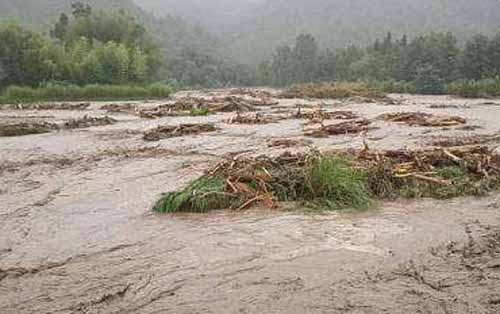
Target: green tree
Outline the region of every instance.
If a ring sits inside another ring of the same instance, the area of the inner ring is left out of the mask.
[[[89,17],[92,13],[92,9],[90,5],[89,4],[85,4],[79,1],[78,1],[71,4],[73,16],[77,19],[81,18],[85,18]]]
[[[293,73],[294,81],[300,83],[307,82],[311,82],[316,79],[317,73],[318,51],[318,45],[314,37],[310,34],[302,34],[297,37],[295,45],[292,52]]]
[[[468,79],[473,79],[477,80],[479,79],[486,78],[490,75],[491,69],[491,62],[489,54],[490,42],[489,38],[483,35],[476,35],[470,40],[466,43],[462,58],[462,67],[463,75]]]
[[[70,23],[69,18],[65,13],[61,13],[58,22],[54,25],[54,29],[50,31],[50,34],[52,38],[56,38],[62,41],[64,41],[66,37],[66,35],[68,31],[69,21]]]
[[[417,74],[415,80],[415,88],[418,93],[427,94],[440,94],[444,93],[445,89],[445,85],[444,81],[440,75],[440,71],[431,64],[424,64],[417,69]]]
[[[500,33],[498,33],[490,42],[488,54],[490,61],[489,59],[490,70],[489,72],[490,76],[500,77]]]
[[[287,45],[283,45],[278,47],[272,57],[270,64],[270,72],[271,76],[270,80],[274,86],[275,85],[282,86],[290,84],[294,79],[293,74],[294,72],[293,65],[292,49]]]
[[[93,50],[83,58],[81,65],[82,76],[82,80],[86,83],[106,83],[106,74],[104,71],[103,67],[95,50]]]
[[[139,47],[133,47],[130,53],[130,80],[137,82],[144,82],[148,75],[148,63],[147,56]]]
[[[0,29],[0,62],[3,66],[4,78],[0,81],[0,85],[5,86],[13,84],[18,84],[35,85],[47,80],[50,76],[51,69],[47,68],[48,63],[43,59],[42,50],[47,41],[40,35],[23,29],[19,26],[15,24],[10,24]]]

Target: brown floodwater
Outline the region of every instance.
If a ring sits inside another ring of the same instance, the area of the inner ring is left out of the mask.
[[[463,198],[446,201],[426,200],[379,203],[368,211],[313,214],[300,208],[275,210],[259,208],[237,213],[222,211],[205,214],[155,215],[150,208],[161,193],[180,188],[212,166],[227,154],[278,154],[287,150],[298,151],[311,149],[360,148],[365,141],[372,149],[417,148],[427,145],[431,138],[495,133],[500,130],[500,106],[489,100],[466,100],[449,97],[393,95],[398,105],[302,100],[280,100],[280,110],[296,111],[296,104],[352,111],[371,119],[383,113],[413,111],[462,116],[479,129],[467,131],[457,128],[422,128],[377,121],[379,128],[362,135],[346,135],[317,139],[303,138],[304,120],[290,119],[267,125],[236,125],[223,123],[235,113],[227,113],[204,117],[167,117],[155,120],[145,120],[130,114],[110,114],[119,122],[113,125],[0,139],[0,313],[367,313],[500,313],[500,195],[495,194],[484,198]],[[0,121],[34,120],[61,123],[75,117],[107,115],[97,102],[85,110],[0,110]],[[218,132],[168,139],[150,144],[142,140],[141,131],[161,124],[214,122],[220,128]],[[269,140],[279,138],[301,139],[302,146],[289,148],[268,147]],[[177,95],[224,95],[230,91],[184,92]],[[274,108],[262,108],[263,112],[272,113]],[[152,106],[153,102],[136,105]]]

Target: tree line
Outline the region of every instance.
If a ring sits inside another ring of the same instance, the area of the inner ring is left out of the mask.
[[[342,49],[323,49],[311,34],[300,34],[293,45],[279,45],[269,59],[257,66],[243,65],[221,57],[215,49],[210,49],[211,41],[203,33],[171,19],[153,19],[146,26],[122,10],[114,13],[95,12],[90,6],[81,2],[74,2],[69,13],[61,13],[57,22],[48,34],[44,35],[23,28],[16,24],[8,24],[0,27],[0,88],[13,85],[31,86],[35,87],[49,83],[59,83],[79,85],[99,84],[118,85],[138,85],[160,80],[169,81],[181,87],[214,87],[260,85],[285,86],[301,83],[328,81],[389,81],[410,83],[420,93],[442,93],[450,83],[471,80],[496,79],[500,77],[500,33],[492,37],[478,35],[461,44],[452,33],[432,33],[411,39],[404,35],[395,39],[390,32],[367,47],[352,45]]]
[[[496,78],[500,77],[500,33],[491,38],[483,35],[477,35],[468,40],[462,48],[459,44],[457,39],[452,33],[432,33],[417,37],[410,41],[404,34],[401,38],[394,39],[390,32],[382,40],[378,39],[370,46],[363,48],[353,45],[343,49],[334,50],[328,49],[320,49],[317,40],[311,35],[307,34],[299,35],[294,45],[284,45],[277,47],[271,58],[259,66],[259,79],[266,84],[278,86],[285,86],[290,84],[323,81],[349,81],[366,80],[407,82],[413,84],[418,92],[429,93],[439,93],[444,91],[446,84],[459,80],[478,80]]]

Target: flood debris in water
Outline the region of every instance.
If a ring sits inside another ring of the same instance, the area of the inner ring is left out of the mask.
[[[73,110],[77,111],[81,110],[85,110],[90,107],[90,103],[84,102],[79,103],[75,103],[71,102],[72,103],[34,103],[20,104],[6,105],[0,106],[1,109],[18,110]]]
[[[154,211],[163,212],[190,211],[201,212],[217,209],[229,208],[233,210],[243,210],[258,204],[273,208],[278,206],[279,202],[301,202],[310,206],[333,210],[346,208],[361,209],[371,206],[374,199],[385,199],[399,197],[413,198],[418,197],[448,198],[465,195],[482,195],[500,186],[500,156],[493,154],[487,147],[448,150],[442,149],[412,152],[404,151],[371,151],[367,148],[361,151],[320,153],[316,151],[298,154],[286,153],[277,157],[260,156],[253,158],[228,159],[220,163],[182,190],[165,194],[154,206]]]
[[[457,147],[464,146],[481,145],[485,145],[500,144],[500,133],[495,133],[491,134],[477,134],[462,136],[441,136],[432,138],[429,144],[433,146],[444,147]]]
[[[151,108],[146,108],[139,110],[138,109],[138,114],[141,118],[150,119],[156,119],[164,117],[170,117],[181,116],[183,115],[183,111],[179,111],[174,108],[173,106],[169,105],[161,105]],[[184,114],[187,115],[187,112]]]
[[[214,98],[209,102],[207,104],[210,109],[216,112],[245,112],[258,111],[254,104],[256,103],[243,98],[234,96],[228,96],[226,97]]]
[[[302,146],[311,145],[312,141],[305,140],[301,139],[297,140],[293,139],[284,138],[282,139],[274,139],[269,141],[268,143],[268,147],[272,148],[273,147],[284,148],[288,148],[298,146]]]
[[[201,98],[187,97],[177,99],[175,103],[162,105],[151,108],[146,108],[139,111],[140,117],[144,118],[153,119],[171,116],[203,116],[213,114],[219,112],[248,112],[257,111],[257,107],[262,106],[271,106],[277,104],[277,102],[267,98],[257,99],[248,99],[236,96],[226,96],[224,97]]]
[[[273,93],[270,91],[261,89],[245,88],[237,88],[232,90],[231,89],[230,95],[235,96],[240,95],[249,96],[254,98],[269,99],[273,97]]]
[[[466,104],[432,104],[427,108],[434,109],[471,109],[471,106]]]
[[[391,101],[385,94],[372,88],[366,84],[362,83],[321,83],[317,84],[303,84],[294,86],[284,91],[280,96],[282,98],[294,99],[299,98],[330,99],[349,99],[354,102],[367,103],[373,103]]]
[[[389,122],[393,122],[404,123],[410,126],[435,127],[444,127],[455,126],[463,124],[467,122],[464,118],[457,116],[438,116],[426,113],[420,112],[402,112],[398,113],[390,113],[379,116],[379,119]]]
[[[265,124],[276,123],[283,119],[283,117],[272,115],[260,113],[250,114],[243,114],[239,112],[237,114],[226,121],[229,124]]]
[[[204,133],[213,132],[218,129],[212,124],[181,124],[179,125],[161,125],[155,128],[145,131],[143,137],[144,141],[158,141],[164,139],[175,137],[180,137],[188,135],[194,135]]]
[[[371,126],[372,122],[367,119],[358,119],[360,120],[348,121],[340,123],[327,125],[323,125],[319,128],[306,130],[305,135],[307,136],[320,138],[321,137],[326,137],[336,135],[357,134],[371,130],[376,129],[376,127]]]
[[[323,109],[319,109],[311,111],[304,111],[300,107],[294,117],[301,119],[316,120],[349,120],[358,119],[359,117],[357,114],[351,111],[340,111],[342,110],[334,111],[327,111]]]
[[[26,122],[12,123],[9,122],[0,124],[0,137],[11,137],[27,135],[34,134],[39,134],[46,133],[60,129],[56,124],[44,122],[28,122],[24,121]]]
[[[63,128],[68,129],[72,129],[85,128],[97,126],[104,126],[113,124],[117,122],[116,120],[112,118],[107,116],[101,117],[93,117],[86,115],[81,118],[73,119],[72,119],[68,121],[63,124]]]
[[[137,106],[134,104],[130,103],[126,103],[120,104],[115,103],[111,104],[107,104],[100,107],[101,110],[105,110],[109,113],[123,113],[134,114],[137,110]]]

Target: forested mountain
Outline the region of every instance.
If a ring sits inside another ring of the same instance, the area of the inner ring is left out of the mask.
[[[497,32],[500,28],[500,1],[496,0],[322,0],[189,0],[182,1],[169,0],[134,0],[146,9],[154,9],[157,14],[160,12],[181,15],[193,23],[197,23],[217,34],[221,35],[226,43],[226,51],[231,55],[236,56],[237,60],[252,63],[260,61],[267,56],[277,44],[290,43],[299,33],[310,33],[327,47],[343,47],[350,43],[365,44],[372,42],[374,38],[383,36],[387,31],[393,31],[395,36],[406,34],[410,36],[423,34],[432,31],[451,31],[461,39],[478,33],[489,34]]]

